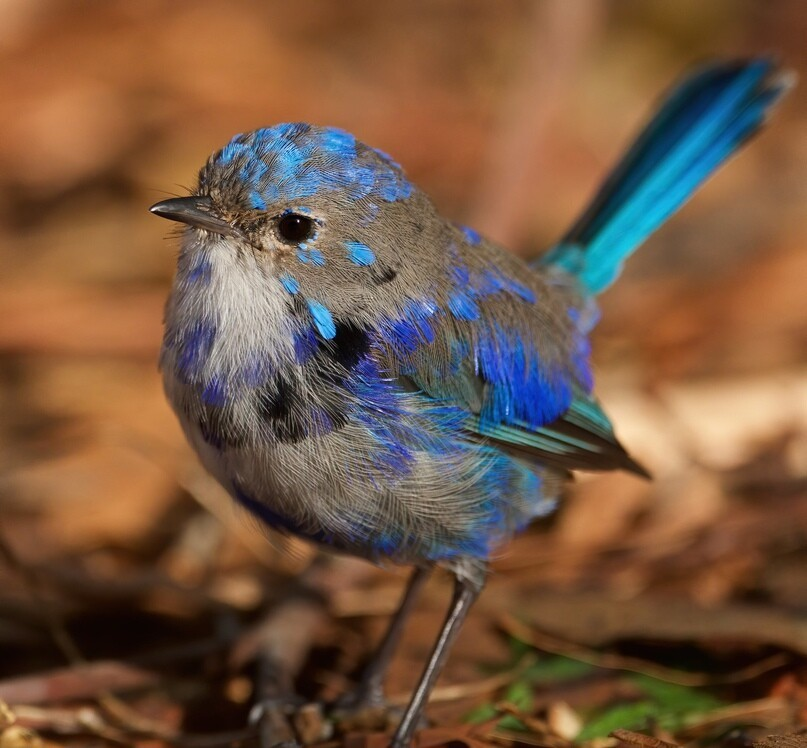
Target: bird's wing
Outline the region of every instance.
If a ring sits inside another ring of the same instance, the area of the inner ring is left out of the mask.
[[[382,325],[381,336],[385,343],[387,372],[428,397],[462,408],[468,414],[464,425],[470,434],[520,455],[563,469],[605,470],[623,469],[646,475],[646,471],[628,455],[614,434],[611,423],[591,394],[587,334],[588,322],[580,324],[586,302],[574,289],[554,283],[551,278],[532,272],[502,250],[485,242],[481,247],[466,246],[462,255],[454,256],[453,284],[442,301],[411,299],[397,318]]]
[[[650,477],[648,471],[628,454],[615,435],[611,422],[596,400],[580,392],[573,400],[571,406],[561,417],[543,427],[531,428],[525,424],[491,424],[477,418],[469,420],[470,427],[473,431],[510,450],[565,470],[605,470],[622,469],[646,477]]]

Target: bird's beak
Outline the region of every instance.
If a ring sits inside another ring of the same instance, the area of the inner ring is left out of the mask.
[[[209,197],[201,196],[190,196],[179,198],[172,198],[156,203],[149,208],[150,212],[158,216],[212,232],[224,236],[239,236],[239,232],[231,225],[213,213],[212,203]]]

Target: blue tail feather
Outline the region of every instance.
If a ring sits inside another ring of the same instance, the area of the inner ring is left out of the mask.
[[[560,267],[578,277],[584,288],[592,294],[600,293],[615,280],[625,259],[654,231],[681,206],[712,173],[761,128],[770,107],[790,88],[791,77],[776,73],[776,66],[771,60],[763,58],[748,61],[712,64],[699,69],[674,90],[625,156],[604,183],[588,208],[559,243],[538,261],[539,265]]]

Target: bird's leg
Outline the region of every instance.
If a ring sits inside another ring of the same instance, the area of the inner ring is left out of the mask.
[[[391,621],[381,642],[363,672],[359,683],[355,689],[340,700],[339,706],[355,710],[366,708],[385,707],[383,684],[386,672],[403,633],[405,623],[411,612],[418,596],[430,574],[431,569],[415,567],[400,604]]]
[[[390,748],[409,748],[430,693],[441,672],[447,658],[450,648],[458,633],[472,605],[477,598],[484,584],[485,569],[474,569],[474,574],[470,576],[455,576],[455,587],[451,606],[425,669],[392,739]]]

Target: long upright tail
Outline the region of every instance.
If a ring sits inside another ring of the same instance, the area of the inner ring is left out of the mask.
[[[796,76],[778,71],[772,60],[762,58],[745,61],[717,62],[697,69],[673,90],[633,145],[606,180],[587,209],[557,245],[536,262],[542,266],[558,266],[575,275],[591,294],[598,294],[616,279],[626,258],[691,196],[701,183],[762,127],[769,109],[793,86]]]

